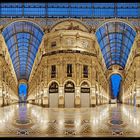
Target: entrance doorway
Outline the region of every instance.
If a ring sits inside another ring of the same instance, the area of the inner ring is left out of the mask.
[[[49,107],[52,108],[57,108],[58,106],[58,96],[59,98],[58,93],[59,93],[58,84],[56,82],[52,82],[49,88]]]
[[[25,103],[27,98],[27,84],[23,83],[19,84],[18,93],[19,91],[19,102],[21,103]]]
[[[81,85],[81,107],[90,107],[90,88],[87,82],[83,82]]]
[[[75,95],[75,86],[73,82],[69,81],[65,84],[64,88],[65,98],[65,107],[68,108],[74,108],[74,105],[75,101],[74,103]]]

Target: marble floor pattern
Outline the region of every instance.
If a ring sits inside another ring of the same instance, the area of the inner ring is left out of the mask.
[[[0,137],[140,137],[140,108],[128,105],[120,104],[112,104],[102,105],[92,108],[51,108],[44,108],[36,105],[26,104],[15,104],[10,106],[0,107]]]

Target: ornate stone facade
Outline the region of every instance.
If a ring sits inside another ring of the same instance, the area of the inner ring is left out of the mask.
[[[58,107],[65,107],[66,101],[65,92],[65,84],[69,81],[73,82],[75,87],[74,96],[74,107],[80,107],[81,105],[81,90],[81,86],[84,81],[89,85],[90,90],[89,101],[89,106],[93,106],[101,104],[108,103],[109,102],[108,85],[107,79],[104,73],[106,69],[99,47],[94,34],[90,32],[88,28],[79,22],[71,20],[73,21],[67,21],[61,22],[55,25],[50,31],[46,33],[40,46],[39,51],[35,60],[28,84],[29,88],[28,97],[28,101],[36,104],[43,105],[49,107],[50,105],[50,97],[49,88],[52,82],[56,82],[59,88],[58,95]],[[51,68],[52,64],[56,66],[56,78],[51,78]],[[67,64],[72,64],[72,76],[70,77],[67,76]],[[88,77],[86,78],[83,77],[83,65],[88,65]],[[56,42],[56,46],[52,47],[52,42]]]
[[[8,105],[14,103],[18,101],[18,81],[17,81],[15,73],[13,67],[9,54],[9,53],[6,46],[4,39],[0,33],[0,49],[1,47],[0,52],[0,106]]]
[[[140,77],[140,53],[139,44],[140,46],[139,41],[139,34],[140,36],[139,31],[137,35],[137,36],[133,45],[133,47],[130,53],[130,54],[125,70],[125,75],[123,95],[123,102],[128,104],[133,105],[140,106]]]
[[[28,85],[28,102],[49,107],[50,107],[50,98],[55,98],[56,102],[58,107],[65,107],[66,101],[65,94],[65,86],[67,82],[72,82],[74,85],[74,98],[72,98],[74,103],[74,107],[82,107],[82,97],[89,98],[89,106],[93,106],[105,103],[109,103],[110,95],[110,76],[115,73],[122,75],[121,98],[122,102],[125,103],[140,106],[140,98],[139,94],[140,80],[139,69],[140,65],[139,46],[139,34],[137,24],[138,20],[135,21],[131,19],[126,20],[121,20],[122,22],[126,22],[132,26],[136,27],[137,35],[133,45],[128,59],[126,65],[125,69],[115,65],[112,66],[108,69],[106,69],[105,63],[99,46],[96,39],[95,35],[95,31],[105,22],[113,21],[117,21],[120,19],[108,19],[92,20],[84,19],[80,20],[70,19],[49,19],[48,21],[49,25],[47,25],[43,19],[41,21],[40,19],[36,20],[35,19],[31,21],[40,25],[44,30],[45,35],[44,36],[35,59],[33,67],[30,76],[29,81],[25,81]],[[1,56],[0,63],[1,67],[0,72],[0,84],[1,100],[0,104],[10,104],[10,94],[14,93],[13,94],[11,101],[18,101],[18,86],[19,82],[17,81],[16,77],[10,57],[2,35],[1,34],[0,41],[0,45],[2,48],[0,51]],[[54,82],[58,85],[58,92],[53,96],[49,91],[50,88]],[[81,93],[82,89],[82,85],[85,82],[90,92],[87,97]],[[70,77],[67,76],[67,64],[72,64],[72,76]],[[83,76],[83,68],[84,64],[88,66],[88,75],[85,79]],[[56,77],[51,77],[51,69],[52,65],[56,65]],[[1,24],[1,28],[5,27],[8,23],[14,21],[11,19],[10,21],[5,19],[5,23]],[[7,99],[7,96],[3,97],[5,94],[5,92],[9,94]],[[54,21],[50,23],[49,20],[50,21]]]

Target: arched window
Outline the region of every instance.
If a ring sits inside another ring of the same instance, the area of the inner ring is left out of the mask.
[[[73,82],[69,81],[65,84],[65,85],[64,89],[65,93],[74,93],[75,91],[75,87]]]
[[[52,82],[49,88],[49,93],[58,93],[58,84],[56,82]]]
[[[81,93],[90,93],[90,88],[88,83],[87,82],[83,82],[81,85]]]

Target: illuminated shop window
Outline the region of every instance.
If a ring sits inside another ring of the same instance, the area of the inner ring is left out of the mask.
[[[69,81],[65,84],[64,89],[65,93],[74,93],[75,91],[75,86],[73,82]]]
[[[81,93],[90,93],[90,88],[87,82],[83,82],[81,85]]]
[[[58,93],[58,84],[56,82],[52,82],[49,88],[49,93]]]

